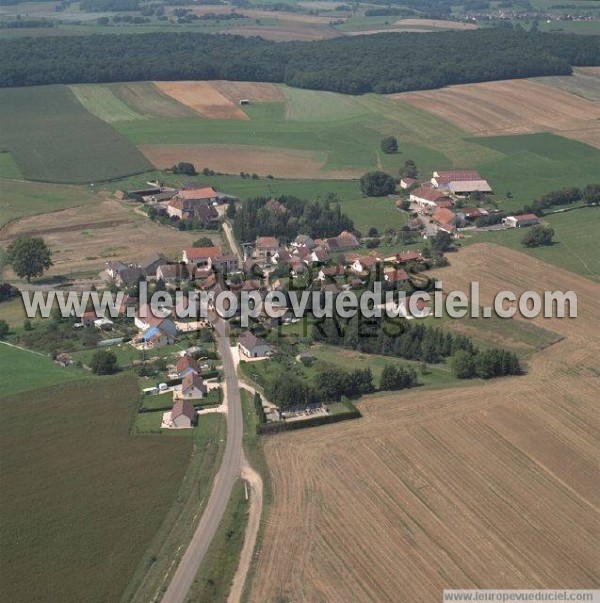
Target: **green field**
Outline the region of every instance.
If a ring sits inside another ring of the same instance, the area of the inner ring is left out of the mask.
[[[598,251],[598,231],[600,227],[600,211],[596,208],[584,208],[546,216],[542,219],[555,229],[555,237],[552,245],[547,247],[532,248],[524,247],[521,243],[526,231],[522,229],[513,229],[483,233],[477,233],[465,240],[470,243],[486,241],[504,245],[580,275],[600,283],[600,255]]]
[[[0,227],[12,220],[26,216],[51,212],[81,205],[88,205],[99,202],[98,198],[89,187],[52,184],[47,183],[19,182],[7,180],[0,180]]]
[[[45,87],[4,89],[0,91],[0,130],[2,134],[1,151],[10,151],[23,176],[28,179],[64,183],[87,183],[121,177],[129,174],[142,172],[149,169],[149,164],[140,152],[104,122],[91,114],[79,103],[71,91],[66,86],[43,86]]]
[[[22,179],[22,174],[17,165],[11,153],[9,152],[0,152],[0,178],[5,179]]]
[[[0,342],[0,383],[2,383],[2,396],[12,396],[28,390],[44,387],[48,387],[58,384],[81,380],[87,376],[81,371],[74,368],[63,368],[53,362],[44,355],[30,351],[10,347]],[[0,318],[3,318],[3,304],[0,304]]]
[[[14,351],[6,358],[3,347],[2,368],[18,363],[18,377],[11,368],[11,383],[30,388],[26,393],[0,399],[0,445],[2,449],[2,563],[6,575],[12,578],[3,582],[3,600],[15,603],[37,600],[98,602],[119,601],[135,569],[175,500],[188,465],[192,446],[191,438],[133,437],[129,431],[138,401],[137,384],[131,376],[96,378],[52,386],[50,376],[41,373],[37,357],[26,367]]]

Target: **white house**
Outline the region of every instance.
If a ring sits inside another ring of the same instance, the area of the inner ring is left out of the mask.
[[[516,216],[508,216],[501,221],[508,226],[513,228],[517,228],[535,225],[539,224],[539,218],[534,214],[524,214]]]
[[[249,331],[245,331],[238,339],[238,348],[242,354],[249,358],[263,358],[272,353],[272,347],[265,341],[257,337]]]

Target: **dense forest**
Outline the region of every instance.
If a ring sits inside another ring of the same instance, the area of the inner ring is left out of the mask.
[[[546,75],[570,74],[572,65],[600,65],[600,36],[560,35],[489,28],[480,30],[427,33],[387,33],[365,36],[350,36],[318,41],[277,43],[261,39],[221,34],[163,33],[8,39],[0,41],[0,86],[26,86],[43,84],[153,80],[207,80],[216,79],[279,82],[298,87],[358,94],[369,92],[385,93],[434,88],[452,84]]]
[[[259,236],[273,236],[283,241],[290,241],[300,234],[306,234],[314,238],[333,237],[338,235],[345,230],[353,231],[354,227],[352,220],[342,213],[339,204],[333,196],[321,201],[308,202],[292,196],[281,196],[274,200],[264,197],[260,197],[249,199],[242,204],[241,208],[236,211],[234,219],[234,233],[238,241],[247,242],[253,241]]]

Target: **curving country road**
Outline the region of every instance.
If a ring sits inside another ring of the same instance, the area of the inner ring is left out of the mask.
[[[233,486],[240,475],[242,456],[243,422],[240,393],[236,371],[230,348],[228,333],[228,324],[220,319],[214,321],[218,349],[223,365],[225,394],[228,402],[227,425],[227,440],[220,470],[216,476],[209,500],[194,534],[162,599],[162,603],[184,603],[201,564],[221,521],[232,492]]]

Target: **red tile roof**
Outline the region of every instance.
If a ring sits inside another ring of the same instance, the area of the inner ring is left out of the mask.
[[[275,237],[263,236],[257,238],[256,243],[256,248],[275,248],[279,246],[279,241]]]
[[[188,260],[203,259],[215,256],[219,256],[221,254],[221,250],[215,246],[209,247],[195,247],[183,249]]]
[[[188,368],[192,369],[198,373],[200,372],[200,368],[196,360],[192,357],[186,354],[179,358],[176,364],[176,371],[179,373],[183,371]]]
[[[538,220],[538,216],[532,213],[528,213],[526,214],[517,215],[514,217],[518,220],[516,221],[521,221]]]
[[[429,201],[434,202],[442,198],[447,198],[447,196],[444,192],[434,188],[430,186],[423,185],[413,190],[411,193],[412,196]]]
[[[202,188],[186,190],[181,190],[177,195],[182,199],[188,200],[197,199],[211,199],[217,197],[217,191],[212,187],[206,187]]]
[[[445,208],[437,208],[433,215],[433,220],[439,224],[447,226],[452,226],[456,218],[456,214],[450,210]]]
[[[476,170],[448,170],[444,171],[436,171],[437,176],[434,178],[439,182],[448,183],[454,181],[456,181],[483,180],[479,174]]]

